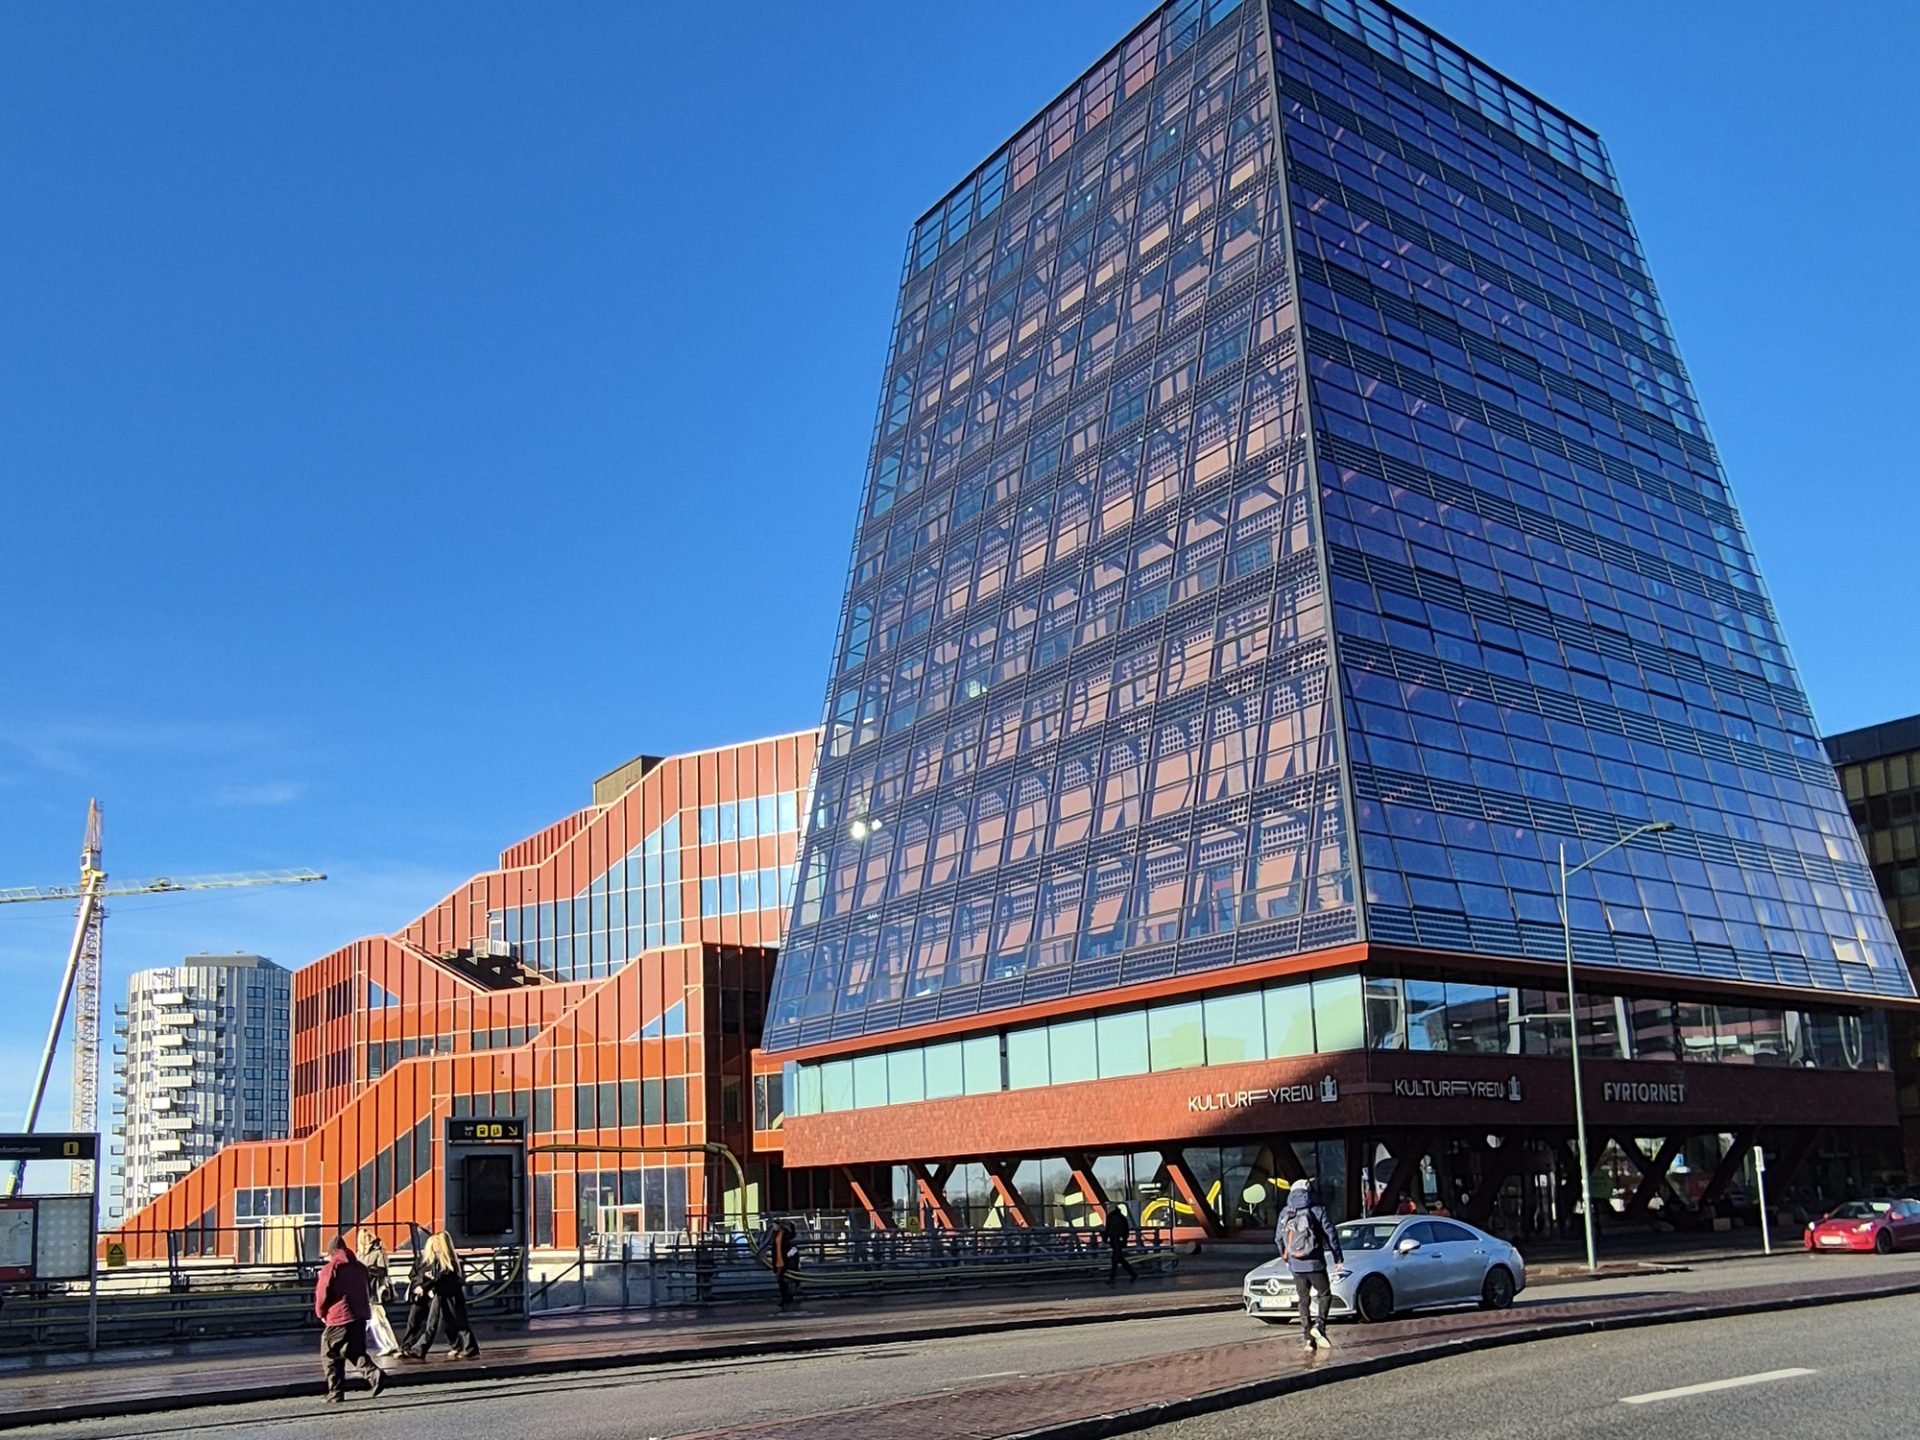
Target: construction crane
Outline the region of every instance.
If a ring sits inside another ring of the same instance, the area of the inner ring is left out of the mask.
[[[50,1028],[22,1128],[29,1133],[34,1130],[69,1006],[74,1010],[72,1109],[72,1130],[83,1133],[97,1132],[101,958],[104,898],[120,896],[158,895],[217,889],[318,882],[327,876],[312,870],[286,870],[179,878],[161,877],[134,884],[109,885],[102,863],[102,819],[98,800],[90,800],[78,885],[0,889],[0,904],[77,900],[76,924]],[[92,1190],[92,1161],[75,1161],[71,1168],[70,1189],[79,1194]],[[24,1180],[25,1162],[16,1162],[8,1181],[7,1196],[17,1195]]]

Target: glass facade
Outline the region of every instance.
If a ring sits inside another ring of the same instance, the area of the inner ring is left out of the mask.
[[[696,823],[683,828],[681,814],[668,816],[625,855],[616,858],[569,900],[514,906],[488,914],[490,936],[504,943],[525,966],[560,981],[610,976],[641,950],[683,943],[694,933],[683,922],[683,847],[729,845],[796,833],[802,794],[787,790],[697,807]],[[788,864],[725,871],[700,878],[700,919],[787,908],[798,867]]]
[[[1574,882],[1575,955],[1586,965],[1890,996],[1913,994],[1599,140],[1400,14],[1368,0],[1177,1],[1155,14],[913,229],[848,585],[808,830],[765,1043],[771,1052],[1183,976],[1359,941],[1492,956],[1560,958],[1554,873],[1655,817],[1680,828],[1607,858]]]
[[[1364,1049],[1543,1057],[1568,1057],[1570,1037],[1565,991],[1383,974],[1343,972],[1041,1024],[1011,1027],[1001,1032],[819,1061],[786,1063],[780,1080],[790,1115],[801,1116],[1253,1061]],[[1581,993],[1579,1031],[1582,1057],[1853,1071],[1892,1068],[1885,1012],[1682,1002],[1659,996]]]

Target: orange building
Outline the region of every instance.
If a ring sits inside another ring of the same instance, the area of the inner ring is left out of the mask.
[[[231,1145],[128,1219],[118,1235],[135,1258],[165,1255],[170,1234],[181,1254],[285,1254],[290,1230],[313,1242],[356,1223],[404,1234],[407,1221],[436,1228],[445,1221],[439,1160],[448,1119],[521,1117],[529,1122],[531,1243],[567,1247],[604,1228],[660,1234],[836,1202],[832,1179],[785,1176],[774,1153],[752,1148],[750,1070],[787,909],[817,742],[813,731],[664,759],[642,757],[596,781],[592,805],[503,851],[500,862],[395,934],[352,941],[294,975],[292,1139]],[[723,1144],[741,1163],[745,1192],[722,1156],[696,1147]]]

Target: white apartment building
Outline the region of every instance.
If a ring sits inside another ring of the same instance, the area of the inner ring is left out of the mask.
[[[116,1007],[113,1130],[119,1173],[110,1187],[112,1217],[137,1210],[228,1143],[287,1137],[289,1127],[290,1039],[290,972],[260,956],[199,954],[173,965],[140,971],[131,976],[126,1006]]]

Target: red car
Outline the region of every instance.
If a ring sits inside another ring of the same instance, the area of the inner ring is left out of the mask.
[[[1808,1251],[1823,1250],[1871,1251],[1887,1255],[1897,1249],[1920,1246],[1920,1202],[1909,1200],[1865,1200],[1844,1203],[1806,1227],[1804,1245]]]

